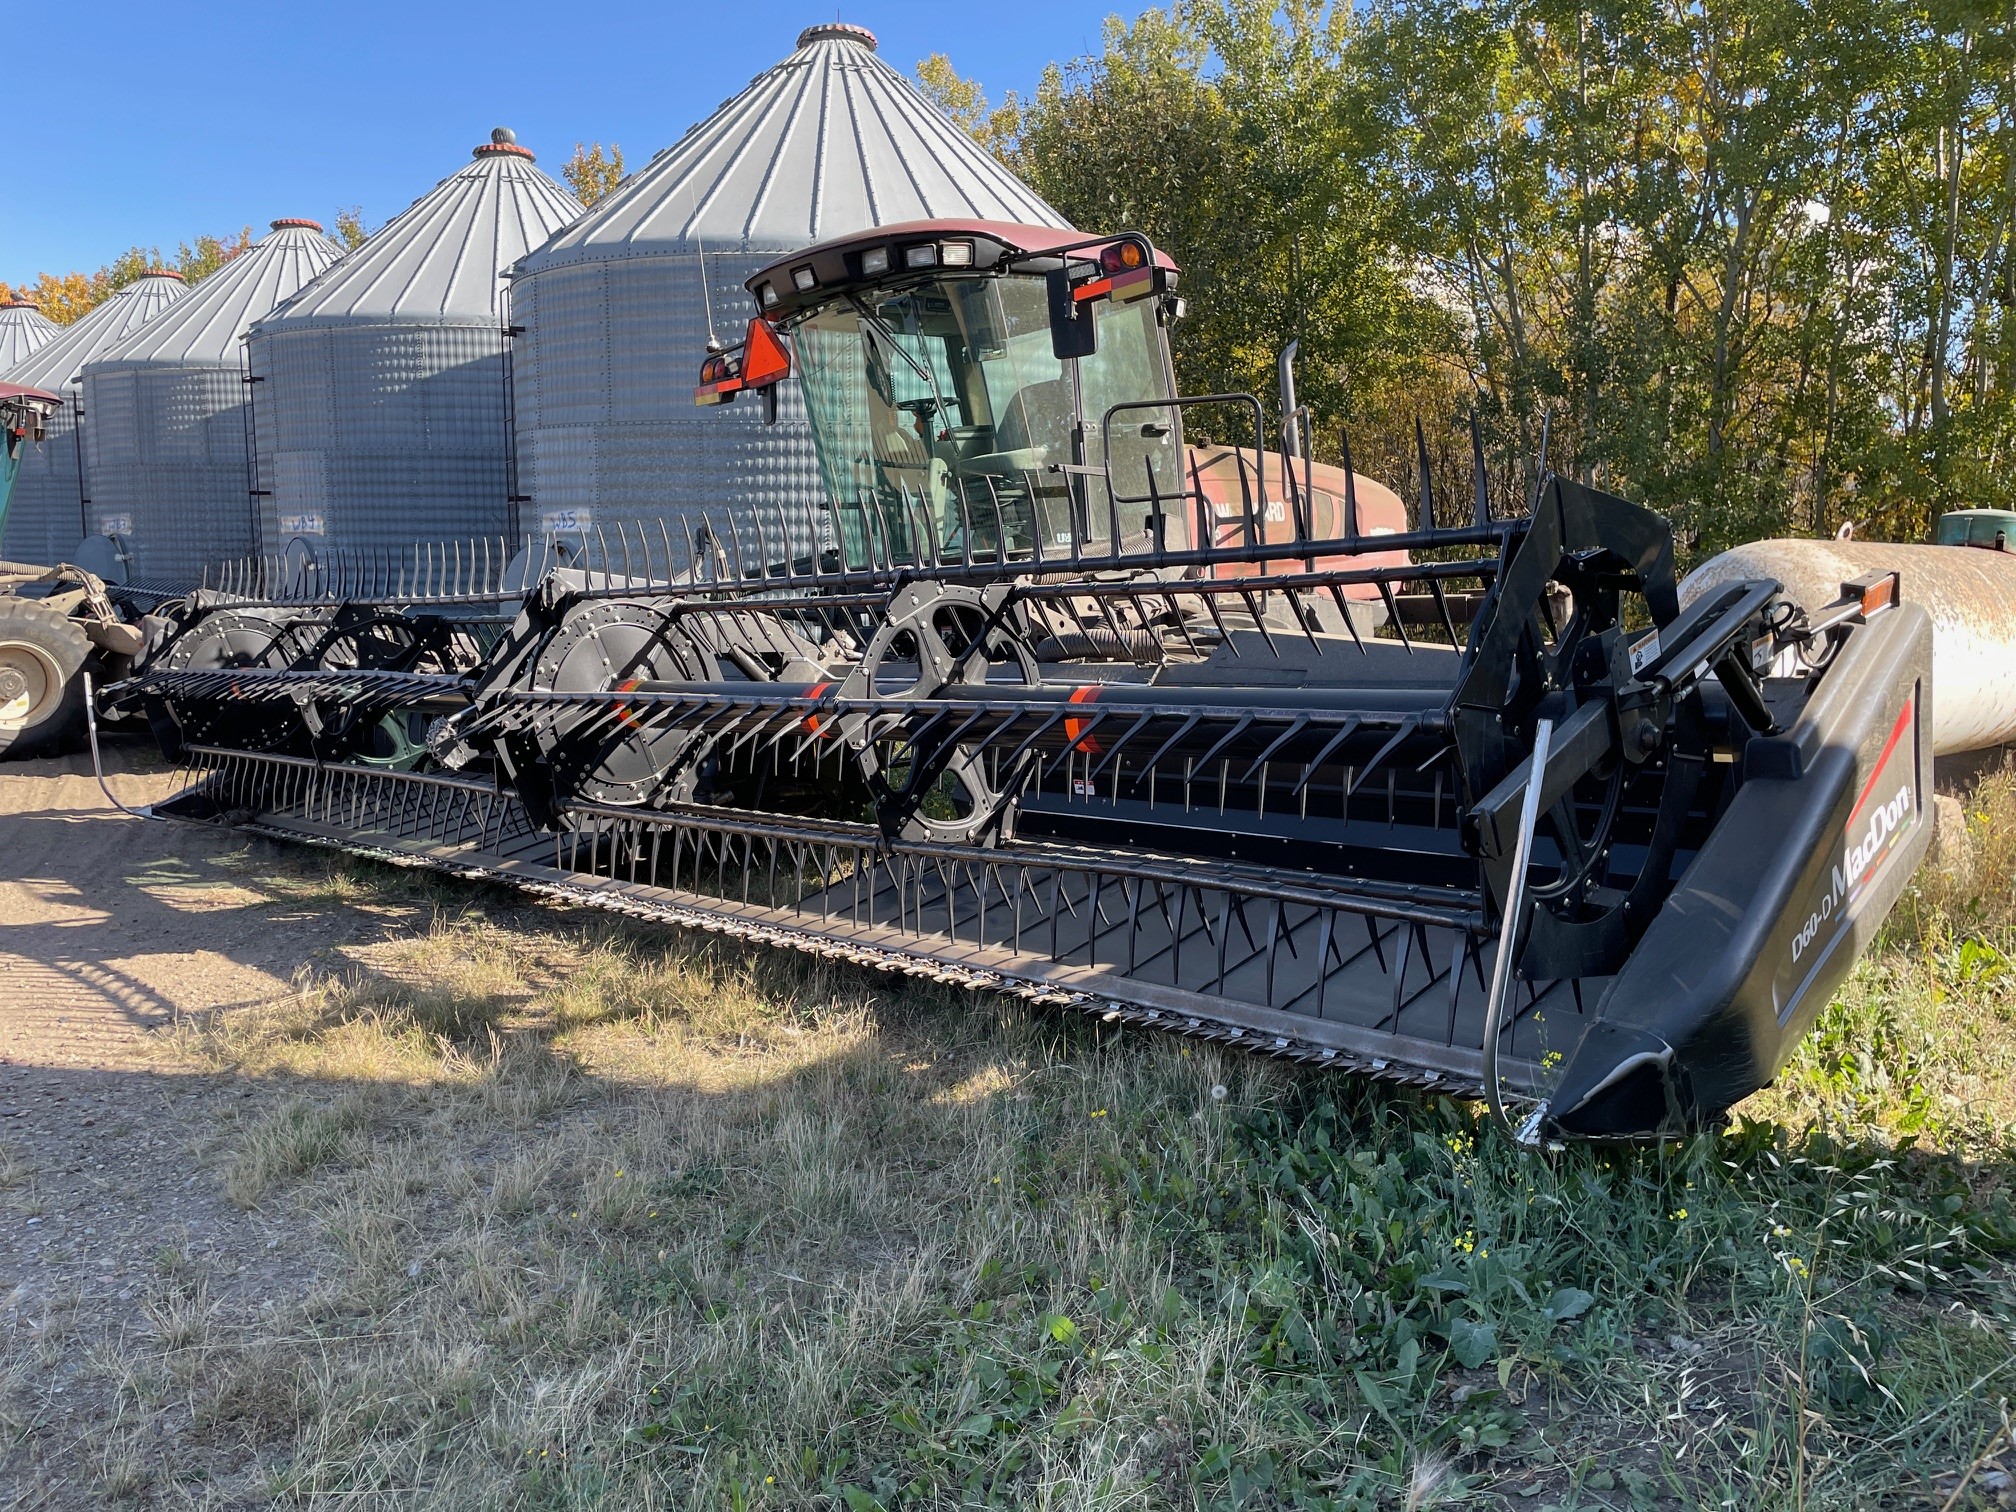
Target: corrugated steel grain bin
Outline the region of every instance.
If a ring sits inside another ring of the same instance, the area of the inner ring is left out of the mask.
[[[249,336],[263,551],[277,554],[296,539],[349,551],[375,552],[427,541],[513,533],[504,269],[582,214],[578,201],[534,166],[534,156],[501,127],[464,168],[449,176],[286,306],[255,326]]]
[[[85,367],[86,447],[93,515],[99,529],[126,538],[135,580],[170,587],[195,586],[207,569],[254,551],[249,423],[242,340],[252,323],[295,294],[343,254],[314,221],[274,220],[270,233],[218,269],[134,335],[101,353]]]
[[[81,377],[82,368],[104,351],[127,339],[188,292],[180,273],[155,269],[115,293],[10,369],[0,373],[0,379],[59,393],[67,403],[48,420],[45,440],[29,450],[21,465],[0,558],[35,564],[50,564],[72,556],[85,536],[102,533],[89,492],[84,440],[89,433]]]

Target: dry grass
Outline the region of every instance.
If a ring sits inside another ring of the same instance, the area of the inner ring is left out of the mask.
[[[1519,1157],[1490,1140],[1470,1109],[716,943],[568,920],[507,925],[444,914],[431,933],[345,977],[301,980],[291,1000],[185,1028],[187,1061],[276,1088],[206,1171],[238,1203],[315,1225],[329,1258],[290,1303],[248,1319],[170,1255],[140,1330],[90,1341],[39,1338],[0,1357],[0,1427],[48,1465],[68,1457],[107,1503],[318,1506],[1093,1507],[1937,1507],[1979,1461],[1955,1506],[1993,1507],[2006,1481],[1996,1400],[2016,1394],[2016,1226],[2007,1199],[2016,1159],[2015,780],[1983,787],[1974,878],[1929,884],[1745,1127],[1680,1148]],[[67,1447],[36,1438],[24,1351],[82,1353],[116,1407],[101,1432]]]

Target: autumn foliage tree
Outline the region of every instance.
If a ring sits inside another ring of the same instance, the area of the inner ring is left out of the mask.
[[[1437,493],[1467,493],[1468,445],[1460,420],[1477,409],[1503,489],[1529,481],[1544,426],[1550,465],[1642,499],[1671,517],[1690,557],[1766,532],[1830,533],[1846,520],[1871,533],[1914,538],[1944,507],[2016,504],[2016,9],[1984,0],[1809,0],[1620,1],[1597,9],[1566,0],[1192,0],[1107,26],[1099,53],[1050,68],[1033,97],[994,107],[941,56],[919,65],[920,81],[948,112],[1078,226],[1147,231],[1180,262],[1192,314],[1173,334],[1185,388],[1272,390],[1275,355],[1299,339],[1302,399],[1316,412],[1319,451],[1334,459],[1347,421],[1357,461],[1414,493],[1414,418],[1423,418]]]
[[[606,153],[600,141],[586,145],[576,142],[573,153],[562,168],[562,174],[577,199],[586,207],[591,207],[618,187],[625,176],[624,156],[619,145],[612,143]]]
[[[959,75],[946,54],[933,53],[917,65],[916,75],[924,93],[964,131],[990,150],[1009,150],[1017,139],[1023,115],[1022,101],[1011,92],[1000,106],[992,105],[978,83]]]
[[[45,317],[59,326],[74,322],[106,299],[151,270],[164,268],[181,274],[192,285],[245,251],[254,240],[250,226],[236,234],[223,237],[205,235],[180,245],[173,257],[164,257],[160,248],[131,247],[94,272],[39,273],[33,282],[11,285],[0,281],[0,299],[24,299],[34,303]]]

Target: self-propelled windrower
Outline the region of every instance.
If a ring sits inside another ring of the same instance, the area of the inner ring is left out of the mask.
[[[696,498],[704,529],[607,536],[532,588],[510,629],[471,670],[293,666],[153,671],[132,688],[178,729],[189,782],[160,813],[515,881],[547,895],[1028,997],[1275,1054],[1488,1098],[1526,1137],[1670,1134],[1708,1121],[1771,1078],[1895,901],[1930,842],[1931,624],[1892,571],[1859,574],[1816,602],[1788,597],[1769,574],[1730,574],[1682,603],[1665,522],[1629,502],[1544,472],[1521,499],[1492,500],[1480,444],[1473,498],[1415,505],[1345,468],[1314,463],[1286,360],[1274,444],[1255,396],[1175,394],[1166,331],[1182,312],[1175,269],[1145,241],[973,221],[891,226],[812,247],[756,275],[750,338],[706,358],[698,400],[771,402],[789,375],[802,385],[828,496],[816,530]],[[387,760],[387,724],[427,735]]]

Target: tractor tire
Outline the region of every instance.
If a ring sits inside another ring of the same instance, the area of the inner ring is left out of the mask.
[[[85,691],[81,675],[94,650],[81,624],[37,601],[0,596],[0,760],[54,755],[72,747],[82,736],[86,722]]]

